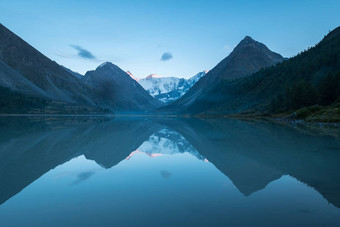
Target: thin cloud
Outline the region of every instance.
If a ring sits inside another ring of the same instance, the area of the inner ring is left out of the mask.
[[[55,52],[56,55],[60,57],[67,58],[71,58],[72,56],[58,52]]]
[[[95,56],[89,51],[85,49],[80,46],[76,45],[69,45],[73,48],[78,51],[78,54],[76,54],[80,57],[87,59],[96,59],[96,56]]]
[[[163,61],[167,61],[173,58],[173,55],[171,53],[167,52],[165,52],[161,57],[161,59],[159,60]]]

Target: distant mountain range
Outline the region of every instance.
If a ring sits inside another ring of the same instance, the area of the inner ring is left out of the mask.
[[[145,78],[139,79],[141,78],[136,78],[128,71],[127,73],[140,84],[145,90],[149,92],[150,95],[159,100],[165,103],[169,103],[178,99],[184,95],[199,79],[206,75],[207,71],[203,71],[188,79],[181,78],[175,77],[164,77],[153,74],[150,75]]]
[[[108,62],[87,73],[83,76],[64,67],[49,59],[2,25],[0,26],[0,113],[61,114],[101,114],[105,113],[124,114],[148,114],[203,115],[256,114],[267,115],[297,111],[295,116],[302,117],[315,113],[321,116],[328,116],[333,113],[332,118],[321,119],[312,115],[309,119],[340,121],[340,115],[337,111],[340,101],[340,28],[336,28],[327,35],[320,43],[290,59],[285,59],[281,55],[270,50],[263,44],[247,36],[237,45],[231,53],[211,70],[201,72],[189,79],[170,77],[160,77],[154,74],[142,79],[137,79],[129,72],[125,72],[117,66]],[[324,107],[331,111],[324,114]],[[303,108],[308,107],[307,111]]]

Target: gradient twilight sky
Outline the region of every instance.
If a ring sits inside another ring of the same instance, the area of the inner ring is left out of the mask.
[[[125,70],[129,70],[137,77],[144,77],[152,73],[164,76],[190,77],[201,71],[212,68],[230,53],[237,43],[247,35],[265,44],[272,50],[286,57],[290,57],[317,43],[331,30],[340,25],[340,0],[287,0],[283,1],[267,0],[258,1],[252,0],[240,0],[236,1],[220,0],[171,1],[167,0],[125,0],[119,1],[107,0],[99,1],[73,0],[0,0],[0,22],[51,59],[73,70],[83,74],[87,71],[95,69],[98,65],[108,60]]]

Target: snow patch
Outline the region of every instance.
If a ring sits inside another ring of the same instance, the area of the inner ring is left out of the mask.
[[[145,90],[149,92],[150,95],[156,98],[165,103],[167,103],[178,99],[184,95],[199,79],[205,75],[209,71],[203,71],[188,79],[181,78],[175,77],[164,77],[153,74],[150,75],[145,78],[141,79],[135,79],[132,74],[127,73],[140,84]]]

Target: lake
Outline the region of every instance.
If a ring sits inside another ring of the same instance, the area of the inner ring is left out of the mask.
[[[340,226],[340,128],[314,125],[295,124],[280,122],[223,119],[122,117],[1,117],[0,125],[0,226],[219,226]]]

